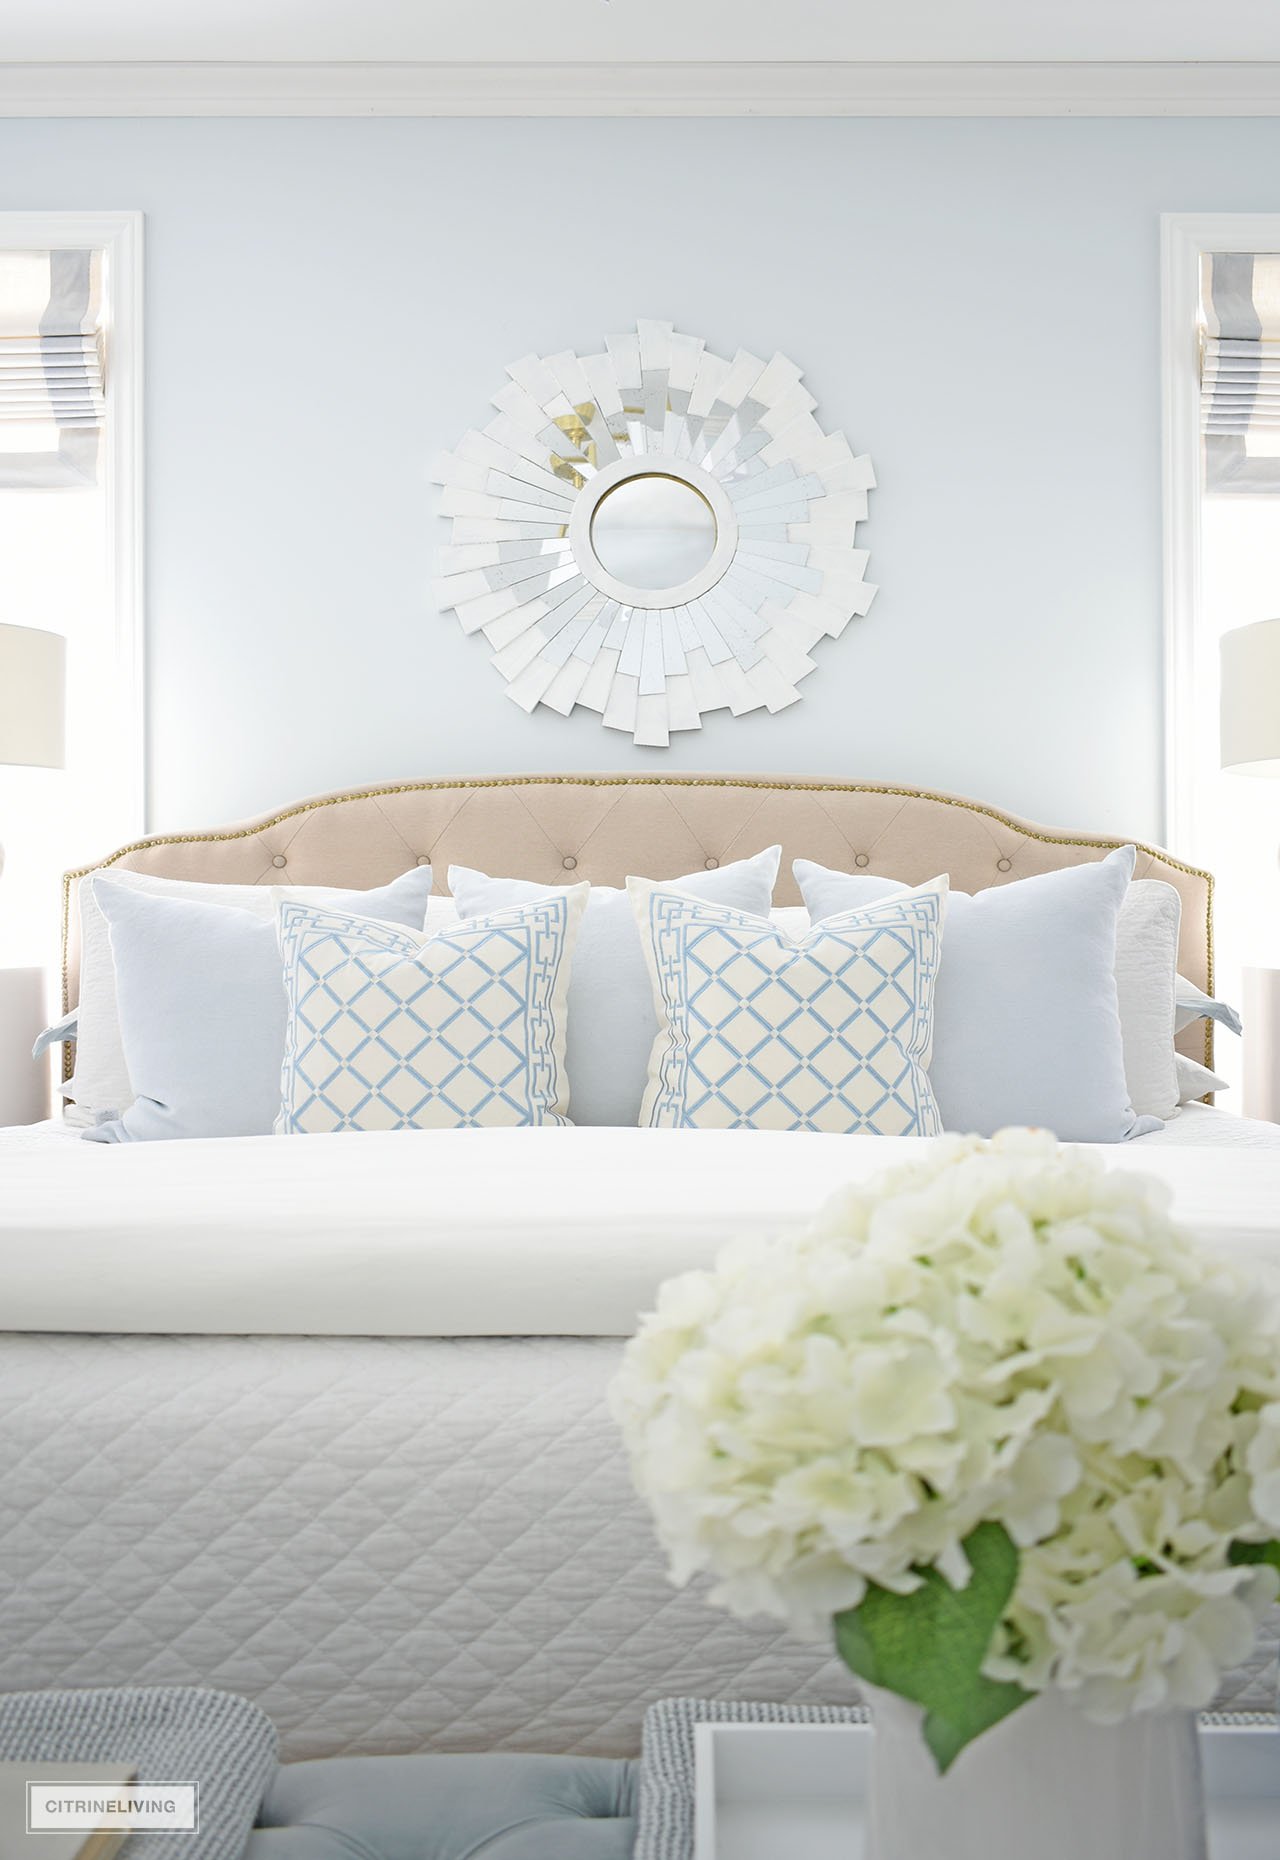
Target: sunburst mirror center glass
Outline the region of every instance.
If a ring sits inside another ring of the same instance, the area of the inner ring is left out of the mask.
[[[704,569],[714,553],[717,539],[717,524],[710,503],[689,483],[656,470],[629,477],[604,495],[594,513],[590,530],[592,548],[602,567],[618,581],[645,590],[671,588],[688,581]]]

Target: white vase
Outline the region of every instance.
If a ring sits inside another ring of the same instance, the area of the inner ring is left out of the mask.
[[[921,1734],[922,1710],[891,1693],[863,1686],[874,1720],[867,1860],[1207,1860],[1202,1774],[1195,1718],[1189,1713],[1143,1714],[1107,1728],[1091,1723],[1052,1691],[1042,1694],[974,1740],[941,1776]]]

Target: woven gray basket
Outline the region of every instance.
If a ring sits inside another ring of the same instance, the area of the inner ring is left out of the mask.
[[[0,1694],[0,1761],[60,1763],[117,1763],[132,1766],[139,1781],[196,1781],[199,1785],[199,1831],[134,1833],[125,1841],[120,1860],[240,1860],[266,1788],[277,1767],[277,1737],[274,1725],[256,1705],[235,1695],[191,1686],[53,1691]]]
[[[868,1724],[871,1714],[863,1707],[795,1707],[759,1702],[732,1702],[692,1699],[667,1699],[650,1706],[644,1719],[635,1860],[690,1860],[693,1852],[695,1783],[694,1728],[697,1723]]]

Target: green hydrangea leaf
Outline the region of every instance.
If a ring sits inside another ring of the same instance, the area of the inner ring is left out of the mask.
[[[1034,1696],[1015,1683],[990,1680],[980,1672],[995,1631],[1016,1584],[1020,1554],[1006,1531],[997,1522],[980,1525],[962,1544],[973,1573],[964,1589],[954,1589],[936,1570],[921,1570],[922,1587],[904,1596],[871,1584],[861,1604],[835,1616],[836,1645],[840,1656],[857,1676],[924,1707],[923,1736],[941,1772],[945,1772],[968,1743]]]
[[[1270,1540],[1262,1543],[1250,1543],[1235,1541],[1229,1546],[1228,1561],[1233,1565],[1268,1565],[1280,1571],[1280,1541]]]

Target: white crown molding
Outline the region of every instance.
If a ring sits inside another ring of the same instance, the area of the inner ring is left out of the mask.
[[[812,116],[1280,116],[1280,61],[1176,63],[578,63],[0,63],[0,116],[509,116],[513,117]]]

